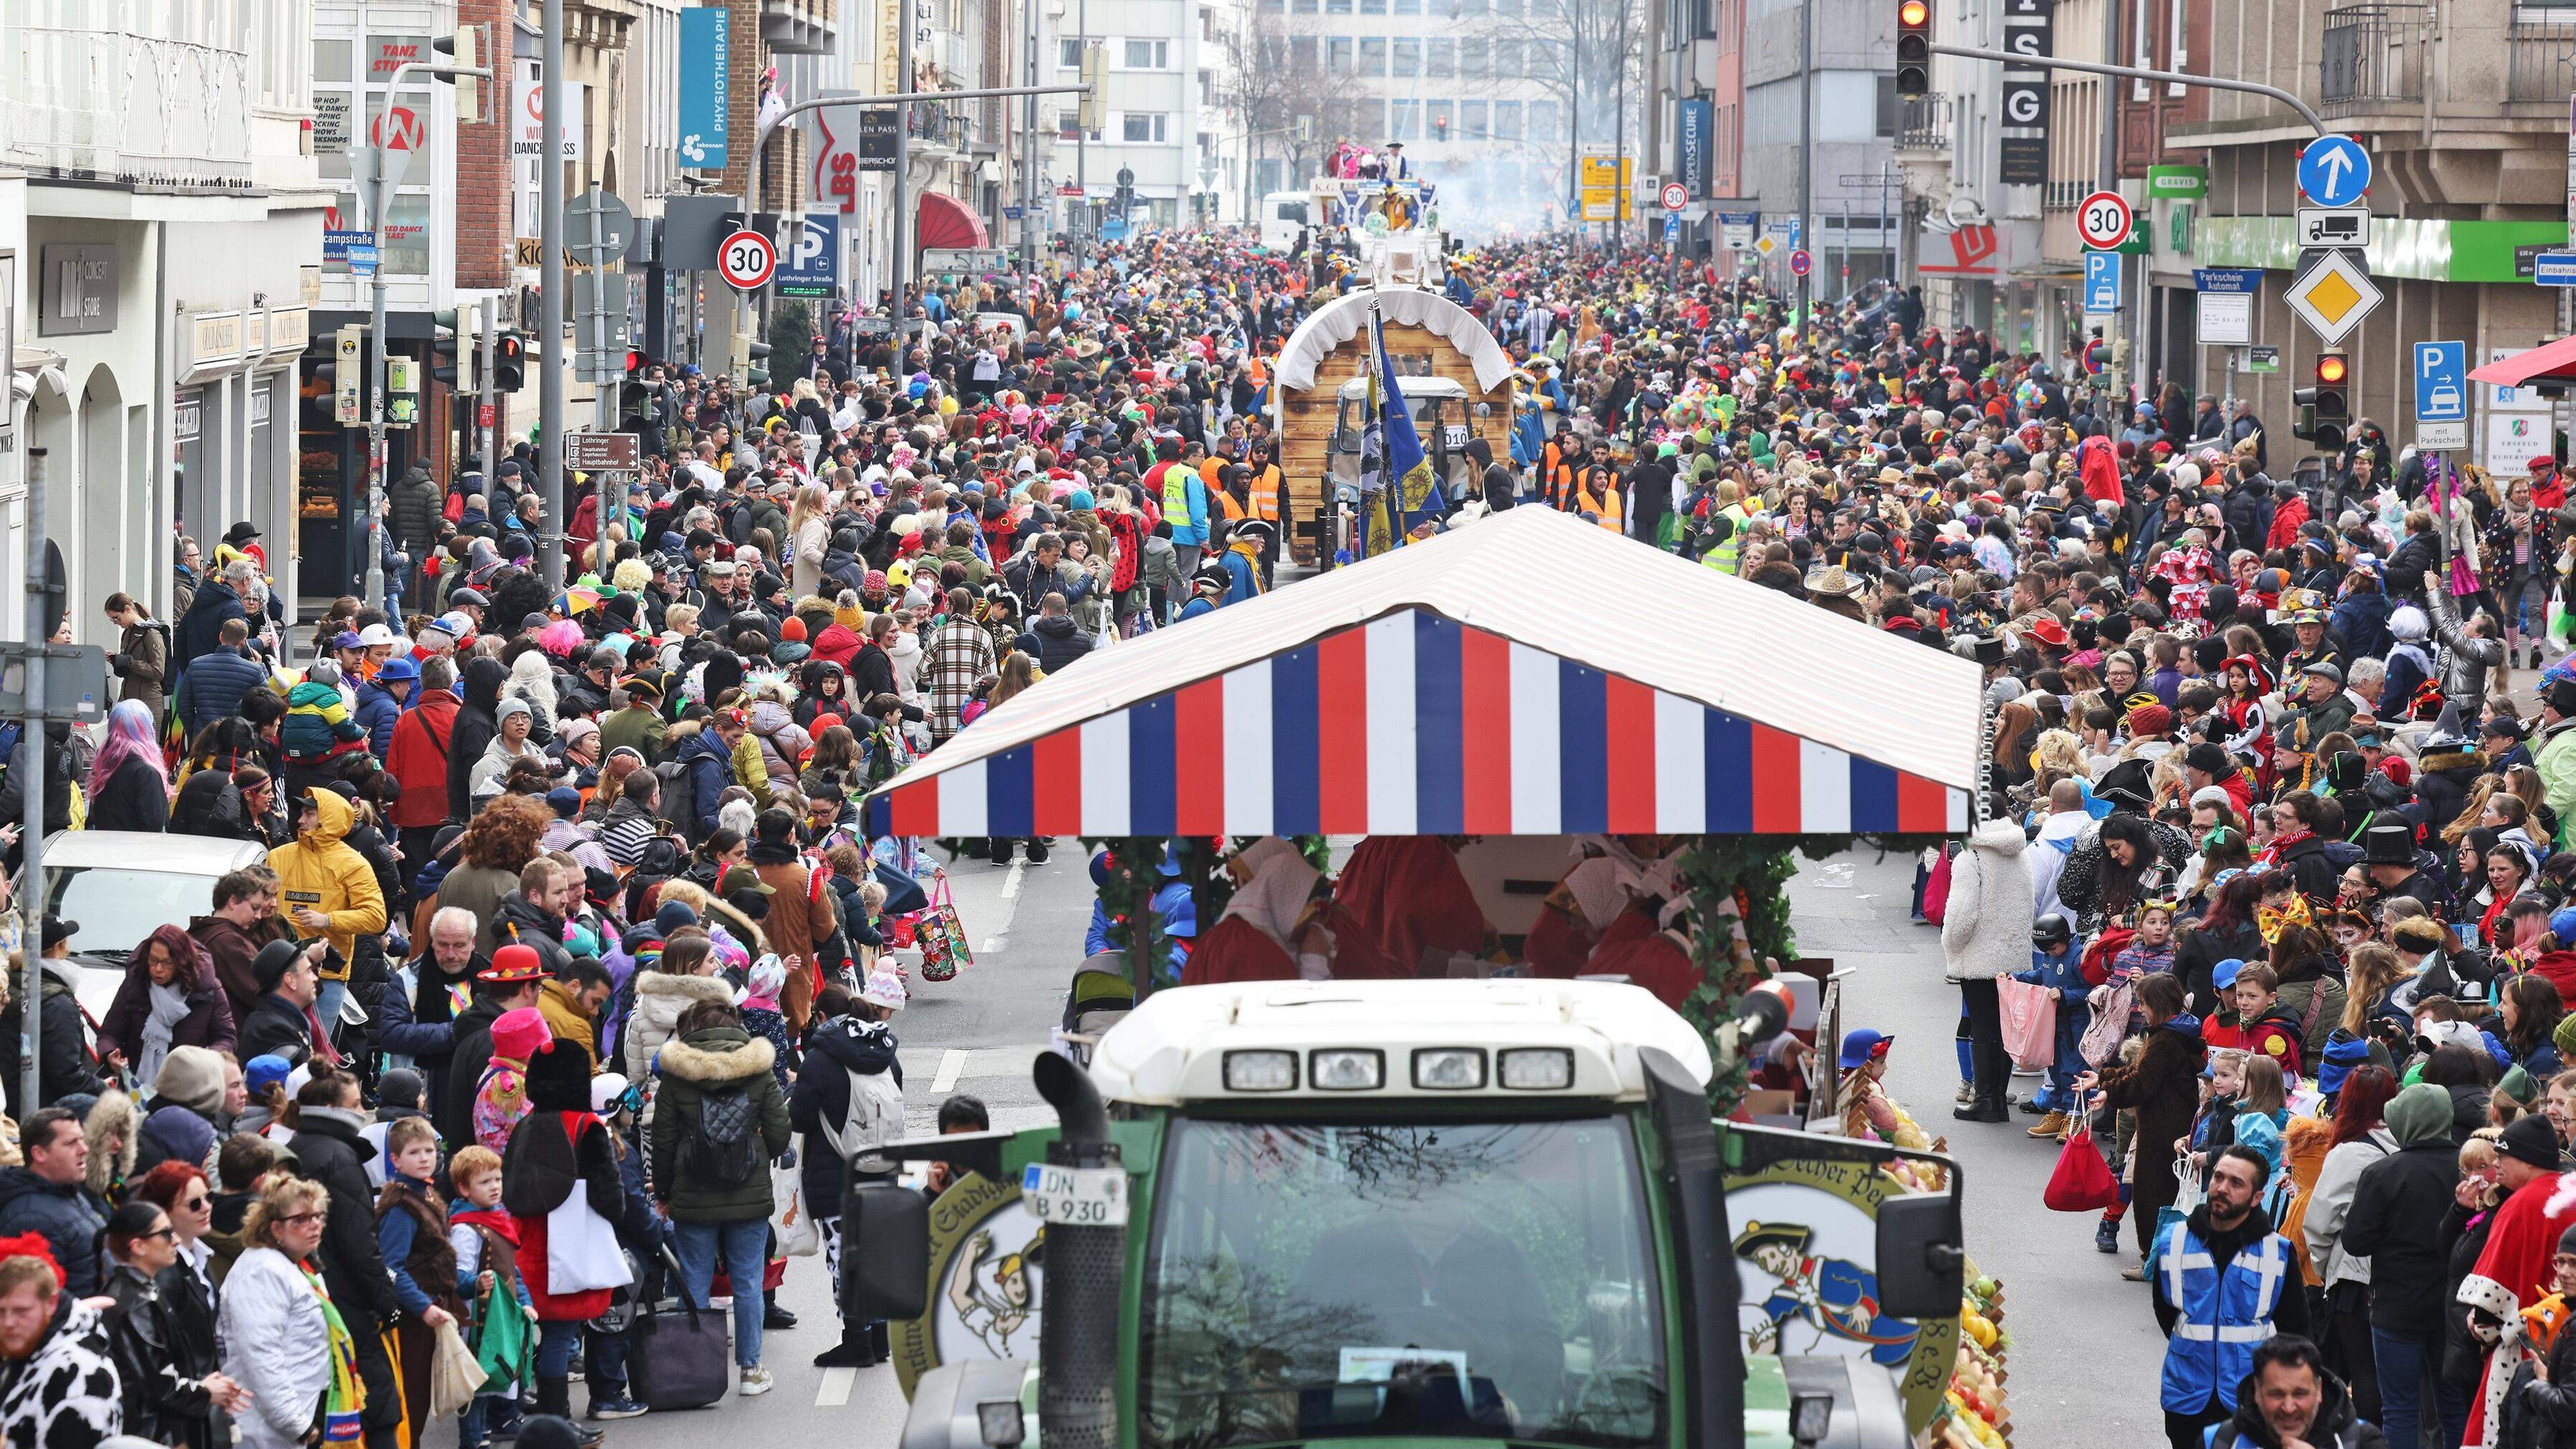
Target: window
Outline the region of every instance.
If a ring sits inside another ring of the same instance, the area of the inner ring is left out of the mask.
[[[1454,103],[1446,99],[1427,99],[1421,102],[1424,129],[1423,134],[1425,140],[1440,141],[1447,139],[1454,117]]]
[[[1490,134],[1487,116],[1487,102],[1475,98],[1460,102],[1452,133],[1463,139],[1487,139]]]
[[[1421,103],[1413,100],[1397,99],[1390,101],[1388,135],[1391,140],[1410,143],[1421,138],[1418,133]]]
[[[1428,40],[1423,75],[1432,78],[1450,78],[1455,72],[1455,41],[1449,38],[1435,37]]]
[[[1488,10],[1488,0],[1454,0],[1455,13],[1458,18],[1474,18],[1484,16]]]
[[[1877,76],[1876,115],[1876,136],[1891,137],[1896,133],[1899,109],[1894,75]]]
[[[1358,74],[1371,77],[1383,77],[1386,73],[1388,50],[1388,41],[1381,37],[1362,38],[1358,43]]]
[[[1295,0],[1294,7],[1295,13],[1309,15],[1318,13],[1319,9],[1318,0]]]
[[[1329,74],[1346,75],[1353,73],[1354,41],[1351,37],[1331,37],[1326,44],[1326,69]]]
[[[1057,136],[1060,141],[1075,142],[1084,139],[1079,126],[1079,109],[1069,108],[1059,112],[1057,118]],[[1103,139],[1102,132],[1095,130],[1086,138],[1096,142]]]
[[[1168,138],[1168,116],[1161,113],[1125,113],[1121,118],[1121,140],[1127,143],[1138,144],[1164,144]]]
[[[1523,14],[1522,0],[1492,0],[1494,13],[1497,17],[1517,19]]]
[[[1353,13],[1353,0],[1326,0],[1326,14],[1348,15]]]
[[[1421,73],[1421,40],[1413,38],[1397,38],[1392,41],[1391,54],[1391,74],[1397,77],[1415,77]]]
[[[1124,68],[1131,70],[1161,70],[1169,68],[1169,41],[1160,39],[1130,39],[1124,41]]]
[[[1058,68],[1077,72],[1081,66],[1083,42],[1080,37],[1061,37],[1058,41]]]
[[[1422,0],[1393,0],[1392,13],[1401,16],[1417,16],[1423,13]]]
[[[1494,77],[1516,77],[1525,74],[1521,67],[1521,45],[1519,41],[1510,39],[1497,39],[1492,42],[1490,72]]]
[[[1482,38],[1472,39],[1461,39],[1458,43],[1458,74],[1466,78],[1482,78],[1489,75],[1489,43]]]
[[[1318,68],[1318,54],[1319,38],[1312,36],[1295,36],[1290,39],[1290,55],[1292,70],[1297,73],[1311,74]],[[1314,0],[1304,0],[1311,5]]]
[[[1527,103],[1527,140],[1545,143],[1559,142],[1564,139],[1559,102],[1552,100],[1533,100]]]
[[[1218,103],[1215,96],[1214,73],[1208,70],[1200,70],[1195,72],[1198,81],[1199,103],[1202,108],[1214,108]]]
[[[1387,6],[1387,0],[1359,0],[1359,13],[1373,15],[1385,15]]]

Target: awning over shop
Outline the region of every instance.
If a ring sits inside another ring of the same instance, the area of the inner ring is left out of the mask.
[[[960,249],[983,248],[991,245],[982,218],[968,205],[943,193],[924,191],[920,196],[917,211],[916,248],[921,249]]]
[[[1977,766],[1980,670],[1973,664],[1540,508],[1523,508],[1091,655],[1007,702],[879,790],[870,803],[877,829],[922,836],[1194,834],[1933,833],[1965,829]]]
[[[2470,379],[2499,386],[2520,386],[2536,379],[2576,383],[2576,336],[2570,336],[2512,355],[2471,371]]]

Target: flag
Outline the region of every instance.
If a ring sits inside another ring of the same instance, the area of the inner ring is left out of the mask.
[[[1379,314],[1374,304],[1369,315],[1373,350],[1372,401],[1382,425],[1386,483],[1369,515],[1369,555],[1402,545],[1413,524],[1424,514],[1445,511],[1445,500],[1409,412],[1384,342]]]

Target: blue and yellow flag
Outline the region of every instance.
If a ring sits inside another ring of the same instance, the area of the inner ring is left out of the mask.
[[[1369,514],[1366,554],[1373,555],[1403,545],[1411,528],[1424,516],[1445,511],[1445,498],[1418,435],[1386,349],[1376,308],[1372,306],[1370,318],[1374,358],[1372,398],[1381,422],[1386,482]]]

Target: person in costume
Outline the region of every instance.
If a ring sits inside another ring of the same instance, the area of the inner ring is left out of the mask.
[[[2526,1350],[2523,1310],[2539,1302],[2552,1276],[2552,1260],[2560,1240],[2576,1222],[2576,1198],[2561,1196],[2560,1147],[2554,1130],[2544,1117],[2526,1116],[2506,1126],[2498,1144],[2500,1181],[2509,1196],[2497,1212],[2478,1262],[2457,1291],[2455,1311],[2466,1310],[2471,1336],[2489,1348],[2483,1374],[2471,1401],[2465,1445],[2491,1449],[2500,1443],[2504,1400]]]
[[[1428,958],[1443,961],[1452,954],[1481,955],[1494,935],[1459,866],[1452,840],[1443,836],[1370,836],[1355,846],[1334,887],[1334,901],[1387,961],[1411,973]]]

